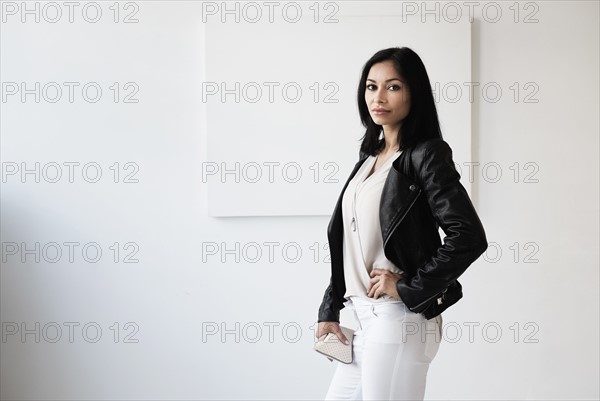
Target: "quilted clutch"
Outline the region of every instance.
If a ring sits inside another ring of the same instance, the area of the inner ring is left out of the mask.
[[[328,333],[320,337],[318,341],[314,344],[313,349],[318,352],[326,356],[331,361],[336,360],[343,363],[348,364],[352,363],[353,356],[352,351],[353,340],[354,334],[354,330],[340,325],[340,328],[349,341],[348,345],[342,343],[334,333]]]

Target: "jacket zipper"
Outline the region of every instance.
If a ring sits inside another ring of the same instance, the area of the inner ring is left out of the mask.
[[[393,232],[397,227],[411,208],[416,201],[419,195],[420,194],[417,194],[412,201],[406,208],[403,214],[398,217],[396,222],[393,225],[389,232],[383,245],[384,249],[391,236]]]
[[[424,301],[415,306],[408,308],[412,311],[419,308],[430,301],[435,298],[439,298],[437,302],[438,304],[439,305],[443,303],[444,298],[445,294],[448,289],[449,288],[445,288],[444,290],[438,293]],[[443,296],[439,297],[440,293]]]

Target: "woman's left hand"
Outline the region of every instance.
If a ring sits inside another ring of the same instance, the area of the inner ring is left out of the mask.
[[[371,277],[370,282],[370,286],[367,292],[367,296],[377,299],[384,294],[388,295],[400,301],[400,297],[397,291],[396,283],[404,276],[402,274],[394,273],[388,270],[379,268],[373,268],[370,274]]]

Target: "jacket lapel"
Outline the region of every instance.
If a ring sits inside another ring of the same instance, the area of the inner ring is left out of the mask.
[[[406,175],[401,172],[401,166],[405,156],[404,153],[393,162],[383,188],[380,203],[379,216],[384,247],[396,227],[398,226],[417,199],[421,192],[420,186]]]
[[[343,195],[349,183],[355,175],[361,166],[368,157],[368,155],[364,155],[355,165],[341,192],[339,196],[332,216],[330,222],[328,226],[328,235],[332,235],[333,232],[336,232],[337,228],[336,226],[341,223],[342,214],[341,205]]]
[[[407,171],[406,163],[410,163],[409,150],[401,152],[403,153],[393,162],[383,187],[380,203],[379,215],[384,248],[391,235],[415,202],[422,191],[419,185],[405,174],[400,171]],[[328,228],[328,235],[331,241],[333,233],[341,232],[342,228],[342,215],[341,204],[346,188],[361,166],[369,156],[364,154],[360,160],[356,163],[339,196],[332,216]]]

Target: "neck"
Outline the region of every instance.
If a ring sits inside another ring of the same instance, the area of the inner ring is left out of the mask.
[[[385,139],[385,143],[384,148],[380,152],[385,154],[397,151],[399,147],[398,143],[395,137],[393,140],[388,140],[387,136]]]
[[[383,126],[383,128],[385,143],[384,149],[381,152],[383,153],[394,152],[399,149],[398,139],[400,127],[398,126],[395,127]]]

